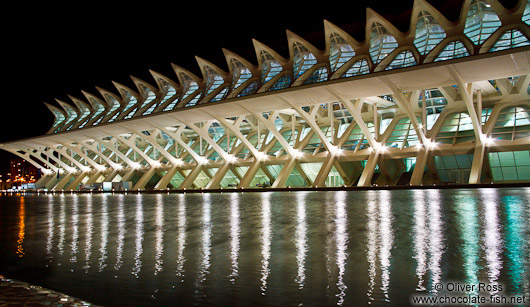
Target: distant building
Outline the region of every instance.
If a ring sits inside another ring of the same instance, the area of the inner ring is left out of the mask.
[[[10,160],[9,171],[6,178],[5,177],[6,182],[10,182],[15,186],[27,183],[35,183],[40,177],[40,171],[35,166],[23,159],[19,158],[15,158]]]

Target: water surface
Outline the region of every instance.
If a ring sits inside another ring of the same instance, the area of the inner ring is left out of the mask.
[[[413,294],[436,294],[433,285],[450,281],[471,284],[480,282],[503,285],[503,295],[530,295],[530,189],[484,189],[368,191],[337,191],[189,194],[108,194],[4,195],[0,199],[0,274],[36,284],[105,306],[130,305],[281,305],[408,305]]]

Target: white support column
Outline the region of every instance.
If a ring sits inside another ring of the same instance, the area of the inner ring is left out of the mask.
[[[75,179],[67,186],[66,185],[65,190],[76,190],[78,186],[82,181],[85,177],[89,175],[89,172],[85,171],[82,171],[81,173],[77,175]]]
[[[146,185],[154,174],[156,170],[156,168],[155,167],[151,167],[143,174],[136,184],[132,187],[133,190],[144,189]]]
[[[115,171],[119,171],[123,168],[122,167],[121,165],[113,161],[97,148],[94,144],[97,143],[101,146],[102,142],[103,141],[99,141],[95,140],[93,144],[92,144],[91,144],[86,141],[80,141],[79,143],[83,145],[84,147],[89,149],[99,157],[105,161],[108,165],[110,167]],[[128,165],[131,167],[131,161],[122,154],[112,146],[107,146],[107,148]]]
[[[399,88],[385,76],[382,76],[378,78],[386,85],[392,90],[393,96],[395,102],[399,109],[403,112],[409,117],[410,121],[414,128],[420,142],[424,145],[429,145],[431,142],[427,140],[424,130],[420,128],[418,120],[412,108],[412,103],[417,103],[417,99],[420,91],[415,91],[407,98]]]
[[[429,157],[429,148],[423,147],[422,147],[417,157],[415,166],[409,183],[411,185],[421,185],[423,182],[423,178],[427,161]]]
[[[480,144],[484,142],[484,137],[482,133],[481,121],[476,112],[473,101],[473,83],[465,83],[464,81],[454,66],[448,66],[448,70],[453,78],[456,82],[458,87],[459,87],[461,96],[464,102],[471,120],[473,127],[477,144]]]
[[[175,175],[178,171],[179,166],[172,166],[171,169],[168,170],[155,186],[154,189],[158,189],[158,190],[167,188],[167,187],[171,180]]]
[[[242,104],[239,104],[239,106],[251,113],[257,120],[264,124],[264,125],[280,144],[286,152],[292,156],[297,156],[299,152],[295,152],[294,149],[281,134],[276,128],[274,122],[276,118],[277,114],[271,114],[271,117],[268,119],[264,118],[262,114],[248,108]]]
[[[363,170],[360,178],[358,182],[358,186],[360,187],[365,186],[369,186],[371,185],[371,181],[377,164],[379,159],[380,151],[378,147],[377,149],[373,150],[370,154],[366,164]]]

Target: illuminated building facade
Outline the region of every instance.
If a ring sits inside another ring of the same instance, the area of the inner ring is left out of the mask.
[[[84,98],[71,97],[71,103],[57,100],[59,106],[47,105],[56,118],[47,135],[2,144],[1,148],[17,155],[31,163],[45,174],[36,186],[51,189],[76,189],[82,184],[113,181],[131,181],[134,189],[179,189],[271,186],[275,188],[305,186],[315,187],[332,186],[409,185],[456,183],[521,182],[530,181],[530,4],[522,0],[510,11],[494,0],[467,0],[463,5],[459,20],[454,22],[448,20],[426,1],[418,0],[414,2],[409,33],[403,33],[374,11],[367,9],[366,40],[360,43],[331,22],[324,21],[326,50],[319,50],[298,35],[288,31],[289,57],[285,58],[259,41],[253,40],[257,58],[257,66],[229,50],[223,50],[229,69],[227,73],[203,58],[197,58],[202,78],[179,66],[173,65],[176,79],[151,71],[154,84],[132,77],[136,90],[115,82],[116,91],[97,88],[98,94],[83,92]]]

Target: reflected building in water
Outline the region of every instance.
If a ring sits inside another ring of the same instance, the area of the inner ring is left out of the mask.
[[[432,285],[456,279],[467,284],[482,282],[505,285],[508,294],[526,294],[530,289],[528,275],[529,229],[528,224],[530,200],[520,193],[514,197],[497,189],[482,189],[475,191],[462,189],[455,202],[452,195],[441,190],[425,190],[403,191],[397,196],[390,191],[338,192],[245,193],[158,195],[57,195],[20,197],[15,252],[20,259],[30,257],[33,262],[42,262],[56,274],[76,274],[76,278],[128,284],[156,285],[155,297],[163,297],[172,291],[185,295],[192,292],[194,301],[211,302],[219,293],[245,295],[255,292],[263,302],[286,295],[286,303],[306,301],[309,296],[327,304],[348,305],[353,302],[373,304],[394,303],[408,287],[416,293],[437,294]],[[28,221],[34,214],[43,214],[42,238],[35,237],[35,229],[28,228]],[[36,213],[32,197],[47,203]],[[35,252],[36,240],[45,247],[45,254]],[[324,212],[325,218],[312,214],[316,208]],[[410,225],[410,232],[403,232],[403,225]]]

